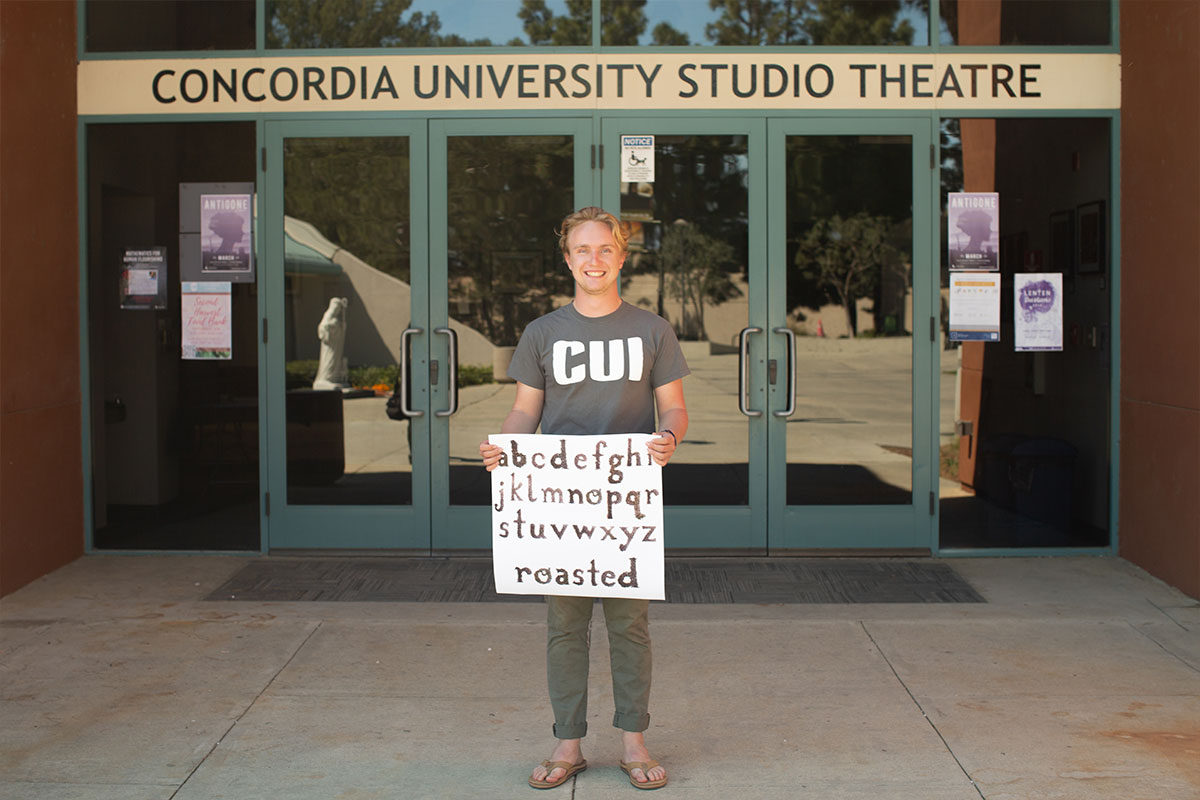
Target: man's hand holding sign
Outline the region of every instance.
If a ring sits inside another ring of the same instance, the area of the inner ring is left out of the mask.
[[[654,460],[650,446],[656,437],[645,433],[602,436],[555,436],[524,434],[499,434],[488,439],[501,450],[492,473],[493,562],[498,593],[664,599],[661,466]]]

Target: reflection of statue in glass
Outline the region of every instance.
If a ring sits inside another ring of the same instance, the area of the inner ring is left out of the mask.
[[[968,210],[959,215],[957,221],[957,228],[967,236],[969,240],[966,246],[961,248],[960,252],[975,253],[985,252],[985,247],[991,236],[991,229],[992,217],[987,212],[980,210]]]
[[[340,389],[346,387],[348,372],[344,351],[346,323],[347,298],[334,297],[330,300],[329,305],[320,322],[317,331],[321,344],[319,362],[316,377],[313,383],[313,389]]]
[[[240,244],[244,236],[244,219],[241,215],[228,211],[224,211],[213,216],[209,223],[209,229],[222,240],[215,253],[234,253],[236,245]]]

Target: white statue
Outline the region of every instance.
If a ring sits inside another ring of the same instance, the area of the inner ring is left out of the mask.
[[[344,389],[347,385],[348,369],[344,353],[346,321],[347,298],[333,297],[317,328],[321,346],[317,374],[312,386],[314,390]]]

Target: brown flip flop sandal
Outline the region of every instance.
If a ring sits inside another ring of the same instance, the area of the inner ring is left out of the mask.
[[[574,775],[587,769],[588,764],[586,759],[575,765],[564,761],[544,761],[540,764],[550,772],[559,768],[564,769],[565,773],[561,778],[555,781],[543,780],[536,780],[530,777],[528,782],[531,787],[538,789],[550,789],[561,785]]]
[[[658,780],[648,780],[645,782],[639,782],[633,777],[632,772],[635,769],[640,769],[647,776],[650,769],[657,766],[662,766],[655,760],[643,761],[620,762],[620,767],[629,777],[629,781],[635,788],[648,790],[661,788],[667,784],[666,776]]]

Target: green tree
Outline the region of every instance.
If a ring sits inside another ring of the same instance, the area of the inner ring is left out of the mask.
[[[802,240],[795,256],[795,263],[805,277],[832,292],[845,310],[852,337],[857,335],[856,300],[875,292],[884,270],[894,267],[901,258],[901,254],[892,241],[893,224],[890,218],[861,212],[845,219],[839,215],[816,220]]]
[[[523,0],[518,15],[523,22],[526,35],[531,45],[582,46],[591,45],[591,30],[592,12],[591,0],[566,0],[567,15],[554,15],[544,0]],[[644,8],[648,0],[601,0],[600,17],[602,41],[605,45],[635,46],[648,25]],[[654,44],[688,44],[688,37],[666,23],[660,23],[652,33]]]
[[[914,31],[908,21],[898,19],[899,12],[906,6],[906,0],[709,0],[710,9],[721,12],[716,21],[705,26],[705,35],[713,44],[729,46],[796,45],[853,45],[857,46],[911,44]]]
[[[729,276],[738,270],[736,255],[731,245],[703,232],[695,225],[679,221],[663,230],[658,256],[668,294],[681,303],[681,315],[677,332],[681,339],[704,341],[708,339],[704,317],[705,306],[710,303],[717,304],[742,294]]]
[[[441,23],[436,12],[427,13],[416,12],[404,17],[413,0],[279,0],[267,6],[270,10],[266,33],[268,46],[274,48],[351,48],[374,47],[422,47],[491,44],[487,39],[470,42],[456,35],[440,35]]]

